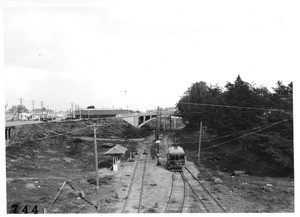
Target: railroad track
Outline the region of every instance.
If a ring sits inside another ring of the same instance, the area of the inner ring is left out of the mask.
[[[184,207],[186,195],[186,190],[185,179],[183,173],[175,173],[175,171],[172,175],[172,179],[171,190],[169,198],[165,209],[165,213],[182,213]]]
[[[182,172],[173,172],[172,174],[171,189],[168,201],[164,212],[167,213],[182,213],[184,207],[186,195],[186,184],[184,180],[184,176]],[[162,140],[161,149],[163,154],[162,158],[163,157],[167,158],[167,154],[166,154],[168,150],[170,142],[170,137],[171,133],[168,133],[163,136]]]
[[[172,180],[171,191],[169,199],[166,207],[165,212],[175,212],[179,213],[183,212],[184,204],[187,196],[186,187],[190,187],[192,194],[194,194],[200,203],[199,208],[201,207],[201,213],[203,211],[211,213],[218,213],[216,212],[226,213],[227,212],[221,204],[220,202],[215,199],[209,191],[198,179],[185,165],[182,172],[172,174]],[[173,138],[170,138],[171,134],[168,134],[163,137],[162,142],[162,151],[166,156],[166,151],[169,145],[173,141],[169,141]],[[176,176],[176,174],[180,174],[180,177]]]
[[[224,208],[211,194],[208,190],[192,173],[186,166],[185,169],[191,177],[191,179],[184,178],[186,183],[187,183],[204,208],[206,211],[207,212],[213,212],[211,213],[220,212],[225,213],[227,212]]]
[[[122,210],[122,213],[129,213],[127,212],[134,213],[134,212],[138,213],[141,211],[141,207],[143,192],[144,182],[144,178],[146,169],[146,165],[149,151],[148,150],[146,154],[143,154],[145,146],[144,142],[141,151],[140,149],[139,155],[136,161],[135,167],[131,178],[130,185],[128,190],[127,197]]]

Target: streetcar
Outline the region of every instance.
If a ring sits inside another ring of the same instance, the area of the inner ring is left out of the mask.
[[[185,164],[185,153],[182,147],[174,145],[168,148],[167,159],[167,166],[168,170],[176,172],[181,172],[183,167]]]

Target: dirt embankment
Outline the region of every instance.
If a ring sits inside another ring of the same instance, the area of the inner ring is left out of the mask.
[[[94,143],[93,139],[80,139],[80,137],[85,137],[92,138],[93,131],[89,126],[95,122],[87,121],[80,121],[76,122],[71,122],[57,123],[57,122],[34,125],[19,126],[14,129],[11,140],[11,146],[6,148],[6,166],[7,188],[7,212],[26,212],[31,213],[36,210],[40,213],[46,211],[52,213],[80,213],[97,212],[95,208],[96,200],[95,171]],[[112,164],[112,160],[110,156],[103,155],[109,148],[106,144],[112,145],[119,144],[125,147],[131,152],[135,152],[138,141],[128,139],[139,135],[138,131],[123,120],[115,118],[106,118],[107,122],[106,126],[97,128],[97,137],[102,139],[97,142],[98,150],[99,168],[109,168]],[[107,175],[100,178],[100,186],[101,204],[105,204],[109,201],[115,199],[115,190],[111,184],[113,177]],[[63,189],[55,202],[49,210],[48,208],[62,185],[66,180],[71,181]],[[102,206],[100,212],[110,212],[106,206]],[[79,197],[79,191],[84,192],[84,198]],[[129,152],[124,156],[124,160],[129,157]],[[58,134],[63,134],[69,132],[65,136]]]
[[[229,212],[294,212],[294,177],[290,175],[283,176],[279,177],[273,175],[279,173],[269,172],[277,169],[260,162],[255,161],[250,154],[242,154],[237,152],[238,149],[229,149],[228,147],[232,148],[232,145],[223,146],[231,151],[227,152],[220,148],[202,150],[200,158],[199,179],[203,181],[212,192],[214,196],[224,203],[224,206],[230,208]],[[177,141],[185,150],[187,155],[187,159],[193,162],[197,165],[198,147],[198,132],[185,132],[177,133]],[[203,142],[201,148],[207,148]],[[234,171],[242,173],[240,174],[235,174]]]
[[[116,118],[105,118],[104,121],[100,119],[92,120],[65,121],[61,122],[53,122],[24,125],[17,126],[12,130],[11,135],[11,144],[28,142],[33,141],[38,141],[44,139],[54,139],[61,138],[69,136],[94,136],[93,131],[91,127],[94,124],[99,125],[103,125],[103,127],[98,127],[97,132],[97,138],[136,138],[145,136],[147,132],[140,131],[135,128],[122,119]],[[61,135],[65,133],[65,136]]]

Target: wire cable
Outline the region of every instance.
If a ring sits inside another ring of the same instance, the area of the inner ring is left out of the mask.
[[[201,151],[204,150],[216,147],[218,147],[230,153],[240,157],[244,159],[254,163],[261,166],[264,166],[271,169],[279,171],[286,174],[292,174],[287,172],[273,167],[258,163],[257,162],[243,156],[229,150],[225,148],[224,148],[220,146],[229,142],[234,141],[239,139],[253,134],[257,132],[271,127],[284,122],[285,122],[289,121],[287,120],[288,119],[273,123],[265,127],[252,131],[252,132],[234,139],[214,145],[213,146],[201,149]],[[190,143],[198,143],[199,141],[195,142],[187,142]],[[184,144],[182,143],[176,143],[179,144]],[[229,135],[233,135],[235,134],[231,134]],[[222,136],[225,137],[227,136]],[[218,137],[221,138],[223,137]],[[205,140],[208,141],[210,140]],[[212,141],[211,139],[210,141]],[[248,131],[249,133],[249,130]]]
[[[250,132],[253,130],[245,130],[247,131],[242,131],[230,134],[227,134],[223,136],[215,138],[210,139],[202,140],[202,142],[208,142],[221,139],[221,138],[225,138],[229,137],[233,135],[244,133]]]
[[[216,140],[218,140],[222,138],[226,138],[231,136],[234,135],[243,133],[252,132],[257,132],[261,130],[272,126],[280,123],[283,122],[288,121],[286,120],[278,122],[277,122],[267,126],[264,128],[260,128],[255,130],[251,129],[251,130],[242,131],[230,134],[225,135],[220,137],[209,139],[203,140],[200,142],[210,142]],[[175,144],[186,144],[193,143],[197,143],[200,141],[188,141],[184,142],[174,143]],[[237,137],[236,139],[238,139]]]
[[[230,153],[246,160],[261,166],[264,166],[270,169],[276,170],[289,175],[292,173],[287,173],[287,172],[273,167],[259,163],[255,161],[245,157],[229,150],[221,147],[218,147]],[[293,172],[292,174],[294,174]]]
[[[59,133],[48,129],[46,129],[37,124],[38,125],[34,125],[46,131],[51,132],[56,134],[60,134]]]
[[[291,110],[287,110],[271,108],[261,108],[255,107],[239,106],[225,105],[213,104],[197,103],[182,102],[178,102],[178,104],[196,105],[203,106],[220,107],[230,108],[243,109],[248,109],[261,110],[278,111],[282,111],[291,112]]]
[[[223,142],[216,145],[211,146],[211,147],[204,148],[201,150],[211,149],[209,148],[219,147],[219,146],[227,143],[230,142],[234,141],[247,136],[254,134],[256,132],[266,129],[281,123],[289,121],[287,119],[282,121],[277,122],[265,127],[255,130],[252,132],[247,134],[234,139]]]
[[[37,124],[34,125],[37,126],[46,131],[52,132],[56,134],[57,135],[48,135],[46,134],[47,136],[40,138],[34,139],[30,139],[26,141],[24,141],[20,143],[17,144],[23,144],[27,142],[33,142],[40,141],[45,139],[50,138],[61,136],[66,136],[71,137],[66,134],[69,134],[83,130],[92,126],[94,125],[84,127],[76,130],[70,131],[63,133],[58,133],[54,131],[46,129],[42,127]],[[115,135],[112,133],[102,133],[100,134],[111,135]],[[103,126],[114,125],[112,124],[108,124],[107,125],[103,125]]]
[[[257,132],[266,128],[268,128],[272,126],[280,123],[283,122],[288,121],[286,120],[278,122],[277,122],[267,126],[265,128],[261,128],[254,130],[250,130],[242,131],[230,134],[225,135],[220,137],[210,139],[202,140],[202,142],[210,142],[216,140],[218,140],[222,138],[226,138],[230,136],[243,133],[252,132]],[[188,142],[183,142],[173,143],[176,144],[186,144],[193,143],[197,143],[200,141],[186,141]],[[246,136],[248,135],[243,135],[243,137]],[[230,141],[226,141],[228,142],[232,141],[231,139]],[[249,134],[250,135],[253,133]],[[234,138],[237,139],[239,138]]]
[[[81,128],[76,130],[63,133],[50,136],[50,135],[40,138],[34,139],[35,140],[31,139],[26,141],[24,141],[20,143],[17,144],[23,144],[27,142],[34,142],[44,140],[44,139],[56,137],[64,135],[71,133],[73,133],[87,128],[89,127],[83,127],[85,128]]]

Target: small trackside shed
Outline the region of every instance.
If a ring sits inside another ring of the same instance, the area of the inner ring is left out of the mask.
[[[104,155],[111,155],[113,158],[113,171],[118,171],[118,166],[120,162],[121,157],[126,154],[127,148],[124,147],[118,144],[118,145],[115,146],[111,148],[106,152],[105,151]]]

